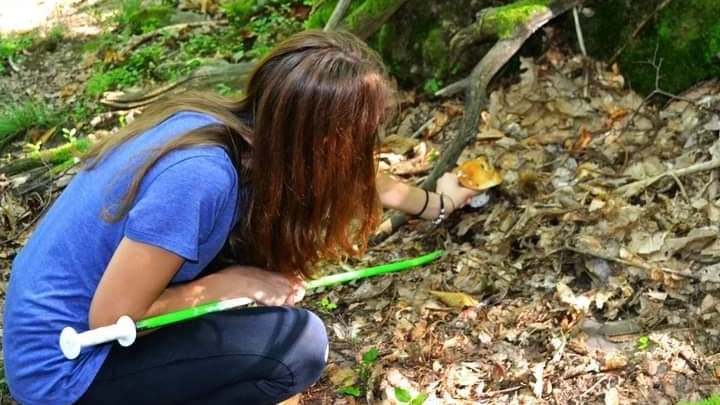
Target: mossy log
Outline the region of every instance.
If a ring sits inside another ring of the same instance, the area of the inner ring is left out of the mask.
[[[80,157],[89,150],[91,143],[88,139],[77,139],[57,147],[49,149],[30,152],[26,156],[12,160],[7,164],[0,167],[0,174],[11,176],[26,172],[41,167],[46,167],[51,171],[56,171],[60,168],[66,168],[76,162],[76,159]]]

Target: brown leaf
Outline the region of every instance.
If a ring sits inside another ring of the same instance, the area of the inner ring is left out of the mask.
[[[437,297],[445,304],[451,307],[456,308],[474,307],[479,305],[479,302],[472,297],[464,293],[460,292],[450,292],[434,291],[430,291],[430,294]]]
[[[340,367],[336,365],[332,364],[326,368],[326,374],[332,383],[336,387],[344,387],[354,385],[357,381],[357,375],[354,369],[347,367]]]

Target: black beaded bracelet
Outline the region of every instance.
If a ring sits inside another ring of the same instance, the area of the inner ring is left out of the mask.
[[[435,220],[433,220],[433,224],[437,225],[438,224],[439,224],[445,219],[446,215],[445,211],[443,193],[441,192],[439,193],[440,201],[440,207],[439,214]]]
[[[414,215],[417,217],[420,217],[425,211],[428,205],[429,199],[429,193],[427,190],[423,190],[425,193],[425,201],[423,206],[421,210],[418,214]]]

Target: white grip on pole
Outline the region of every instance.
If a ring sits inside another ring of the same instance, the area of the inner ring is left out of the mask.
[[[74,359],[78,357],[82,348],[90,346],[109,342],[117,340],[120,345],[125,346],[129,346],[135,341],[137,332],[136,331],[135,322],[128,316],[123,316],[118,319],[116,324],[98,328],[79,333],[71,327],[65,327],[60,334],[59,343],[61,350],[66,358],[70,359]]]

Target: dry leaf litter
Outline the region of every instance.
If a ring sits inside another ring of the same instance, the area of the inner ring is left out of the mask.
[[[417,220],[372,249],[370,263],[388,262],[443,247],[448,253],[436,263],[401,274],[363,282],[322,294],[340,305],[340,309],[324,312],[333,341],[331,361],[324,383],[336,389],[358,384],[357,365],[368,348],[380,348],[364,398],[341,397],[325,388],[315,401],[324,404],[397,404],[396,388],[427,397],[424,404],[673,404],[680,400],[698,400],[720,391],[720,237],[720,185],[718,178],[720,163],[720,82],[705,82],[661,107],[654,107],[628,89],[618,68],[592,64],[587,87],[582,59],[570,59],[557,64],[537,65],[530,59],[522,59],[522,75],[517,83],[492,93],[475,142],[465,150],[458,164],[482,157],[499,172],[502,182],[481,195],[483,201],[456,214],[440,228]],[[446,101],[440,105],[410,105],[403,121],[385,140],[382,169],[417,183],[427,174],[437,153],[459,129],[463,104]]]

